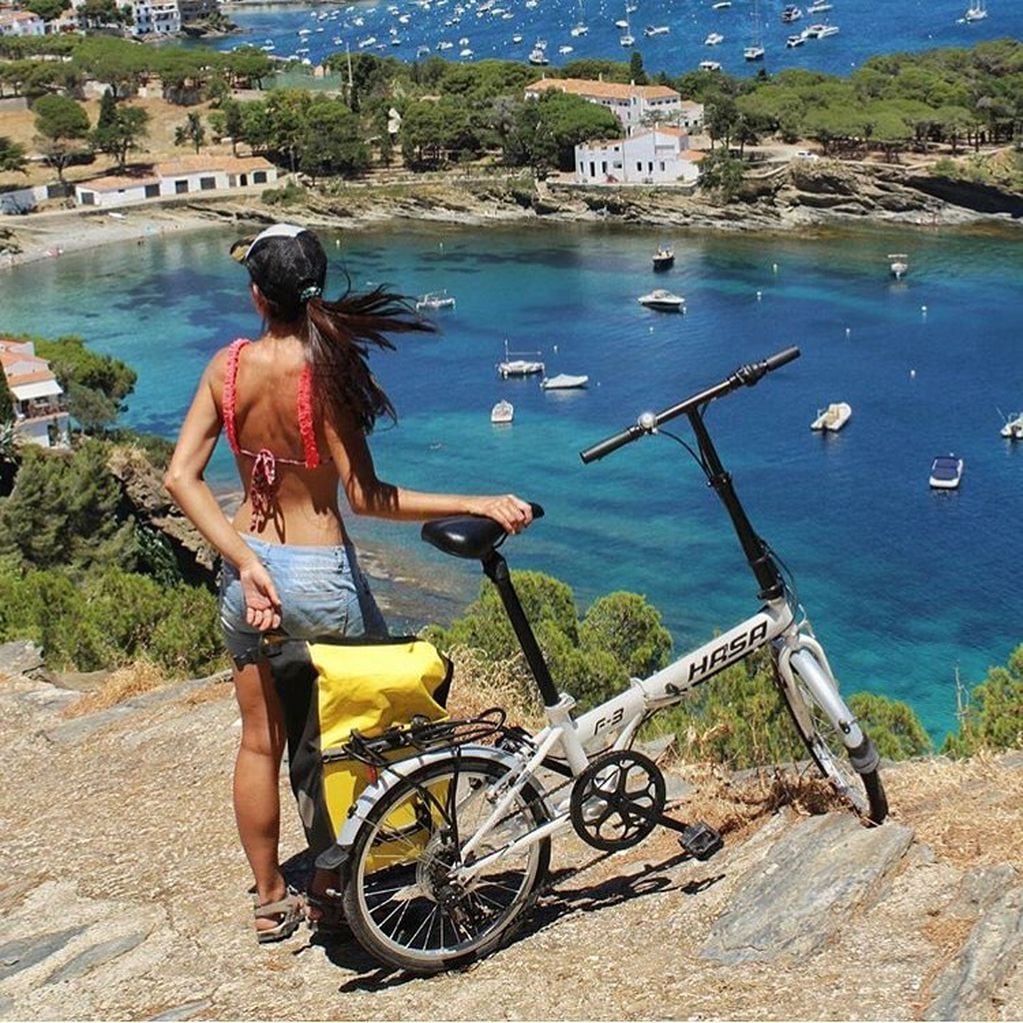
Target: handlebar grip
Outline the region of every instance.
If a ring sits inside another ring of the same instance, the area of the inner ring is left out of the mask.
[[[619,433],[603,440],[580,452],[581,461],[585,464],[600,459],[634,440],[645,432],[639,425],[634,425]]]
[[[770,372],[798,358],[801,354],[800,349],[796,346],[792,346],[769,357],[765,360],[766,372]]]

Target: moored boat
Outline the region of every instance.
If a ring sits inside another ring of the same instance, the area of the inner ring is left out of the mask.
[[[930,487],[936,489],[956,489],[960,484],[964,467],[963,459],[951,453],[947,456],[938,456],[933,460],[929,479]]]
[[[652,257],[653,270],[658,271],[669,269],[674,263],[675,257],[672,247],[665,245],[660,245]]]
[[[679,312],[684,311],[685,303],[684,297],[672,293],[664,289],[655,289],[649,293],[638,298],[638,302],[648,308],[661,311],[670,311]]]
[[[585,375],[558,374],[549,378],[545,376],[541,381],[541,387],[545,390],[568,389],[577,389],[587,387],[589,377]]]
[[[508,342],[505,340],[505,359],[497,365],[499,374],[505,378],[512,376],[526,376],[544,372],[545,368],[544,362],[539,360],[519,358],[512,358],[513,355],[532,354],[540,353],[514,353],[509,351]]]
[[[837,432],[845,426],[852,414],[851,406],[846,402],[830,403],[826,409],[818,410],[817,418],[810,424],[812,430]]]
[[[1006,439],[1019,440],[1023,440],[1023,413],[1011,413],[1001,428],[1000,435]]]
[[[888,254],[889,266],[889,273],[897,280],[901,280],[904,275],[908,272],[908,256],[905,254]]]
[[[433,311],[448,308],[454,308],[456,303],[454,297],[447,294],[446,290],[442,291],[426,293],[416,301],[415,305],[416,311]]]
[[[505,399],[501,399],[492,407],[490,419],[493,424],[506,424],[513,422],[514,410],[514,406]]]

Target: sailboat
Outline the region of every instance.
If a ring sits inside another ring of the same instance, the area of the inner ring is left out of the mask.
[[[973,22],[985,19],[987,17],[986,0],[974,0],[971,5],[964,14],[964,21],[969,22]]]
[[[744,57],[746,61],[756,61],[764,59],[765,51],[762,41],[762,30],[759,9],[759,0],[753,0],[752,16],[753,28],[751,43],[744,48]]]
[[[631,32],[628,15],[629,15],[629,8],[627,4],[626,7],[625,27],[620,39],[620,45],[623,47],[630,47],[634,45],[635,39]]]
[[[573,38],[588,34],[588,27],[584,20],[583,5],[582,0],[579,0],[579,18],[575,25],[570,29],[570,34]]]

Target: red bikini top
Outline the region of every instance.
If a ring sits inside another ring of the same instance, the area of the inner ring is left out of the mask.
[[[303,466],[308,469],[316,468],[323,463],[318,450],[313,420],[311,396],[311,368],[306,364],[300,379],[298,392],[297,415],[304,453],[303,460],[276,455],[266,447],[255,452],[240,447],[236,430],[237,392],[237,374],[241,349],[252,341],[246,338],[238,338],[229,346],[222,398],[224,426],[232,453],[253,458],[254,462],[250,488],[253,513],[252,526],[258,529],[269,519],[277,480],[277,463]]]

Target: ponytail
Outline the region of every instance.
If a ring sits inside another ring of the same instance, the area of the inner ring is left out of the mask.
[[[340,428],[349,414],[366,434],[371,433],[380,415],[397,422],[397,413],[389,398],[373,376],[368,364],[370,346],[392,351],[394,347],[387,334],[435,331],[434,325],[418,316],[407,300],[379,286],[373,290],[359,294],[349,292],[336,301],[325,300],[317,289],[304,300],[307,355],[312,368],[313,394],[318,412]]]

